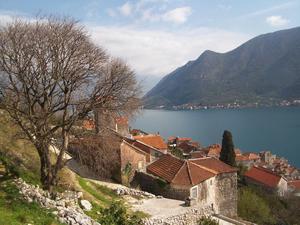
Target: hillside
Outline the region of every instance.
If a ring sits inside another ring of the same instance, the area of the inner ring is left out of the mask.
[[[291,100],[300,98],[300,27],[279,31],[258,36],[248,41],[232,51],[225,53],[219,53],[208,50],[201,54],[199,58],[186,64],[167,75],[153,88],[144,97],[146,108],[155,108],[163,105],[167,107],[189,104],[209,105],[229,103],[237,101],[243,104],[258,102],[267,102],[272,98],[279,101],[284,99]]]
[[[41,186],[40,180],[40,164],[38,155],[32,144],[23,138],[19,129],[10,120],[7,114],[0,110],[0,178],[0,224],[11,225],[32,224],[55,225],[61,225],[65,224],[58,219],[53,209],[47,209],[40,206],[36,201],[30,202],[26,201],[15,184],[15,178],[21,178],[30,185],[37,185]],[[101,184],[97,184],[94,180],[88,179],[76,174],[66,166],[59,174],[59,179],[58,184],[53,191],[56,193],[62,193],[65,191],[71,191],[82,192],[83,198],[91,202],[93,207],[91,211],[85,213],[96,221],[101,221],[101,224],[108,225],[114,219],[122,219],[130,221],[135,225],[134,221],[138,221],[147,215],[142,212],[133,212],[129,206],[124,204],[125,200],[111,189]]]

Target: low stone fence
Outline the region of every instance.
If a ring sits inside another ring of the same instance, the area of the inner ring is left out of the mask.
[[[142,191],[135,189],[123,187],[119,187],[113,190],[117,193],[117,194],[121,196],[123,195],[127,195],[135,197],[141,197],[149,198],[153,198],[157,197],[153,194],[143,191]]]
[[[20,178],[13,181],[26,201],[31,202],[36,202],[42,207],[49,209],[54,209],[53,214],[57,216],[58,220],[62,223],[65,223],[69,225],[101,225],[88,216],[84,214],[83,210],[79,207],[78,202],[79,199],[83,197],[81,192],[75,192],[67,191],[63,193],[58,193],[55,197],[50,195],[50,193],[41,189],[37,186],[30,185],[28,184]]]
[[[212,212],[210,207],[203,207],[205,208],[197,209],[194,208],[186,212],[186,213],[173,216],[166,218],[161,219],[157,218],[153,219],[149,218],[144,220],[144,225],[191,225],[195,225],[199,224],[197,223],[200,218],[205,215],[210,215],[214,212]]]

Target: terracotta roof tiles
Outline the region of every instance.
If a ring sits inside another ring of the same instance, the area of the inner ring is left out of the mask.
[[[270,170],[261,167],[253,166],[251,169],[246,172],[244,176],[269,187],[276,188],[279,182],[282,177],[281,176],[276,174]]]
[[[193,159],[189,160],[182,160],[175,157],[169,154],[166,154],[156,161],[151,164],[147,167],[147,172],[151,174],[159,177],[163,179],[172,184],[187,186],[193,186],[202,182],[218,174],[223,173],[232,172],[236,172],[236,169],[227,165],[220,161],[214,158]]]
[[[151,146],[160,150],[166,150],[167,148],[167,146],[163,139],[160,135],[156,135],[151,134],[147,135],[134,136],[134,140],[135,139],[146,144]]]

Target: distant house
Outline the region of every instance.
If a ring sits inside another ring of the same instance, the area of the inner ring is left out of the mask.
[[[145,144],[161,151],[164,153],[167,153],[168,146],[167,145],[164,141],[162,137],[160,135],[156,134],[147,134],[149,135],[145,135],[135,136],[133,137],[134,139],[139,141]]]
[[[147,166],[146,171],[147,173],[142,175],[139,181],[141,189],[166,197],[182,200],[189,198],[193,199],[198,205],[212,207],[216,213],[221,213],[230,216],[236,216],[237,210],[237,170],[214,158],[192,159],[186,160],[182,160],[169,154],[166,154],[156,161]]]
[[[247,182],[256,185],[260,186],[275,193],[279,196],[285,196],[287,193],[288,188],[287,185],[287,180],[283,177],[279,175],[268,169],[256,166],[254,166],[244,174],[246,181]]]
[[[238,166],[240,164],[249,168],[253,166],[255,164],[260,162],[260,157],[259,155],[255,153],[249,152],[250,153],[245,153],[236,155],[236,159],[235,159]]]
[[[291,193],[292,191],[292,194],[298,197],[300,197],[300,180],[291,180],[293,181],[289,181],[288,184],[288,186]]]
[[[269,151],[261,151],[259,154],[261,158],[262,161],[267,163],[269,164],[273,163],[276,158],[276,155],[274,155]]]
[[[193,152],[197,150],[197,147],[196,146],[191,144],[192,143],[184,142],[181,143],[176,147],[181,150],[184,156],[188,156]]]
[[[172,147],[175,147],[182,143],[187,142],[185,143],[189,143],[192,142],[192,138],[184,137],[178,137],[172,136],[168,138],[168,145]]]

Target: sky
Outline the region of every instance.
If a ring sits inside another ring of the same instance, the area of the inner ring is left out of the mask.
[[[144,83],[145,90],[149,89],[161,78],[191,60],[198,58],[202,52],[208,49],[213,51],[224,52],[231,50],[248,40],[258,35],[284,29],[300,26],[300,0],[219,0],[131,0],[125,1],[114,0],[0,0],[0,25],[16,17],[31,19],[39,15],[48,15],[69,16],[77,20],[84,25],[94,41],[108,51],[112,56],[122,58],[133,68],[137,75]]]

